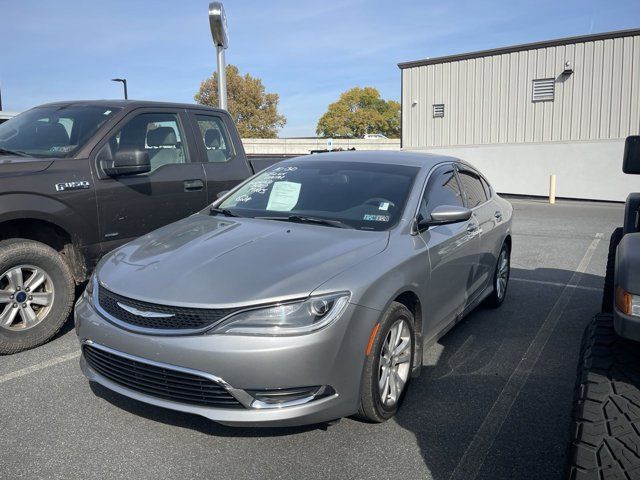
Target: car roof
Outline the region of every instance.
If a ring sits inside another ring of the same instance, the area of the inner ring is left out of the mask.
[[[466,164],[466,162],[454,157],[428,153],[401,151],[363,151],[347,151],[329,152],[310,155],[302,157],[296,157],[286,160],[280,163],[287,163],[301,160],[306,161],[311,161],[315,160],[320,161],[351,162],[386,164],[393,164],[407,166],[412,166],[430,169],[434,166],[446,162],[458,162]]]
[[[115,107],[130,109],[146,107],[193,109],[200,109],[220,112],[224,110],[204,105],[154,101],[141,100],[105,99],[100,100],[83,100],[61,101],[38,105],[40,107],[50,107],[55,106],[59,107],[78,106],[92,106]]]

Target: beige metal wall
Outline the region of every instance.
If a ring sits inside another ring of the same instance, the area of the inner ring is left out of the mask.
[[[402,97],[403,147],[408,148],[583,140],[623,138],[630,134],[640,134],[640,35],[583,42],[407,68],[402,70]],[[532,102],[532,80],[555,77],[555,101]],[[445,103],[445,117],[433,118],[432,105]],[[566,78],[562,73],[566,60],[572,63],[574,73]]]

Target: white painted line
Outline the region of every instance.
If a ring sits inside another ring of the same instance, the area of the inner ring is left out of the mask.
[[[602,238],[602,234],[598,232],[587,249],[569,282],[563,289],[559,297],[528,347],[522,358],[512,373],[451,475],[449,480],[472,480],[476,477],[484,463],[485,459],[513,405],[539,358],[544,348],[560,319],[573,294],[582,274],[586,271],[595,250]]]
[[[0,384],[10,380],[31,374],[38,371],[78,357],[80,356],[80,350],[75,352],[72,352],[65,355],[59,356],[43,362],[0,376]]]
[[[566,284],[559,282],[554,282],[522,278],[512,277],[511,276],[510,280],[515,281],[535,284],[560,287],[565,287],[582,290],[598,292],[602,292],[604,290],[601,288],[591,287],[576,285],[572,285]]]

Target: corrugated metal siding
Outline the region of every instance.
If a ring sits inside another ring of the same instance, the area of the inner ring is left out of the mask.
[[[417,147],[607,139],[618,138],[640,133],[640,35],[540,48],[402,69],[403,107],[403,147]],[[532,102],[532,81],[545,78],[556,78],[554,101]],[[433,118],[433,104],[445,104],[445,117]],[[568,77],[562,74],[566,60],[571,63],[574,73]]]

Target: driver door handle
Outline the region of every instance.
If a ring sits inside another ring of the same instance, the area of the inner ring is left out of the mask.
[[[184,189],[186,192],[191,191],[200,191],[204,189],[204,183],[202,180],[198,179],[193,179],[195,180],[188,180],[184,181]]]
[[[470,223],[466,228],[467,232],[472,233],[477,231],[478,229],[478,225],[474,223]]]

